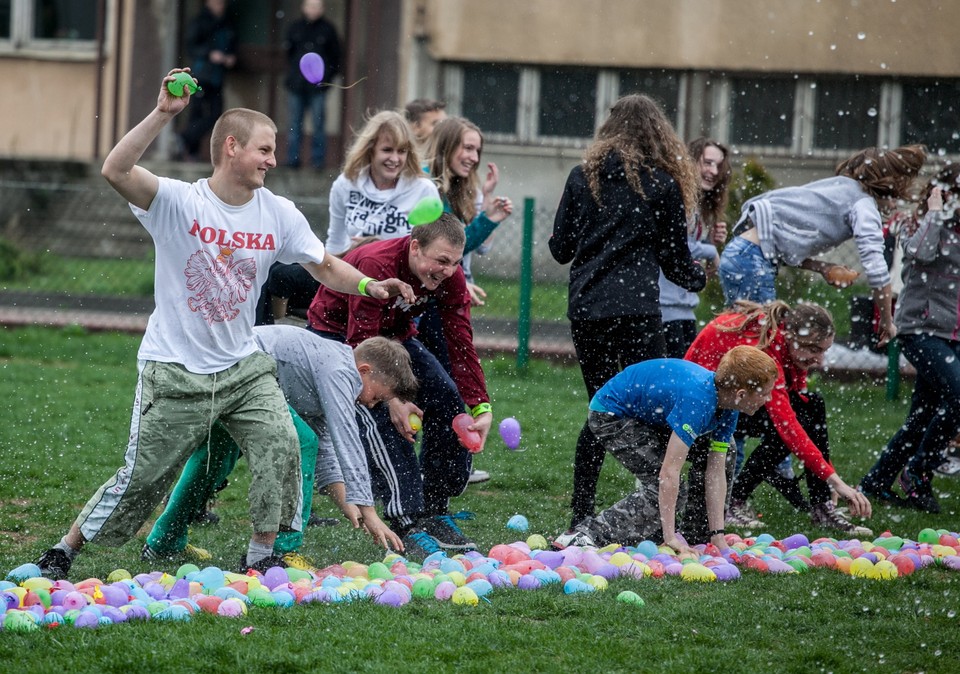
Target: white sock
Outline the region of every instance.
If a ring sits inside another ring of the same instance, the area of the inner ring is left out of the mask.
[[[55,550],[56,548],[64,552],[71,561],[73,561],[79,553],[79,550],[75,550],[67,544],[65,536],[60,541],[60,542],[53,546]]]
[[[273,549],[271,545],[265,545],[259,544],[251,540],[248,547],[247,556],[247,564],[255,564],[259,561],[273,555]]]

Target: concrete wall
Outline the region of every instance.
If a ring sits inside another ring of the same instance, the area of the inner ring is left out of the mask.
[[[431,56],[439,60],[588,65],[611,67],[656,67],[724,70],[822,72],[873,74],[960,75],[960,42],[955,39],[956,26],[960,25],[960,3],[938,0],[708,0],[508,0],[427,0],[424,24]]]

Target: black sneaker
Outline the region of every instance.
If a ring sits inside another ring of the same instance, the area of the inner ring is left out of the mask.
[[[443,551],[438,541],[423,530],[416,528],[412,528],[402,539],[404,547],[403,555],[406,559],[421,562],[428,556],[433,553]]]
[[[938,515],[940,509],[939,503],[933,493],[930,477],[919,477],[909,472],[905,467],[898,479],[899,484],[906,495],[906,499],[909,505],[919,510]]]
[[[282,556],[272,555],[262,559],[253,564],[248,564],[246,554],[244,554],[238,566],[240,573],[246,573],[250,568],[263,574],[267,572],[270,568],[275,567],[287,568],[289,566]]]
[[[897,494],[889,487],[877,487],[865,482],[861,482],[856,489],[872,500],[878,500],[892,505],[901,506],[908,506],[904,499]]]
[[[44,552],[38,560],[37,565],[40,569],[43,576],[52,580],[57,580],[66,579],[72,564],[72,561],[64,551],[57,548],[51,548]]]
[[[315,514],[311,513],[306,526],[314,527],[319,526],[337,526],[340,522],[340,518],[320,517]]]
[[[476,544],[465,535],[456,524],[453,515],[439,515],[437,516],[424,518],[417,522],[416,527],[430,535],[444,550],[468,551],[477,549]]]
[[[868,528],[851,522],[842,512],[838,511],[836,507],[831,501],[811,506],[811,520],[815,525],[838,530],[860,538],[872,537],[874,533]]]
[[[217,514],[210,510],[202,510],[197,512],[191,520],[191,524],[204,525],[215,525],[219,523],[220,518]]]
[[[170,561],[171,556],[165,555],[155,550],[145,543],[141,551],[140,557],[141,561]]]

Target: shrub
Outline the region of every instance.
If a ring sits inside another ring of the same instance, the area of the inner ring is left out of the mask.
[[[42,272],[44,268],[44,259],[41,254],[24,251],[5,239],[0,238],[0,281],[6,281],[23,280]]]

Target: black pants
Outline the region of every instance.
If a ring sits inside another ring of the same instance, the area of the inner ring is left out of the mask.
[[[440,515],[448,512],[450,498],[460,495],[466,489],[472,465],[472,456],[459,441],[452,428],[452,419],[464,410],[464,403],[453,381],[434,356],[414,337],[401,342],[410,356],[412,370],[419,383],[419,391],[415,402],[424,412],[419,457],[414,445],[399,434],[391,423],[388,405],[382,403],[370,409],[357,405],[357,419],[362,443],[366,452],[374,497],[383,503],[383,513],[396,531],[405,531],[421,517]],[[343,343],[344,336],[311,329],[315,334]]]
[[[696,320],[674,320],[664,322],[664,334],[666,346],[666,357],[670,358],[683,359],[687,351],[697,335],[697,325]]]
[[[776,469],[790,451],[773,426],[765,409],[760,409],[754,416],[740,415],[735,437],[741,441],[746,437],[759,437],[760,442],[747,459],[732,484],[732,499],[746,500],[762,482],[766,481],[786,498],[789,503],[799,510],[809,511],[811,503],[820,504],[830,500],[830,490],[828,484],[808,470],[804,472],[809,496],[809,502],[799,487],[799,479],[784,478]],[[688,457],[690,462],[688,500],[683,519],[682,530],[687,542],[692,544],[708,542],[704,482],[708,442],[701,444],[698,438]],[[829,444],[824,400],[819,394],[810,392],[804,394],[789,392],[790,402],[801,426],[829,462]],[[730,484],[735,454],[732,446],[728,458],[728,493],[731,492]]]
[[[665,350],[662,324],[659,315],[653,316],[626,316],[592,320],[576,320],[571,323],[572,336],[589,400],[594,396],[599,389],[624,368],[637,362],[664,357]],[[595,513],[596,488],[605,455],[604,447],[595,437],[588,425],[584,424],[577,441],[574,466],[574,479],[572,501],[572,526]]]
[[[777,480],[776,468],[791,452],[773,426],[765,409],[761,409],[754,416],[741,415],[737,430],[738,435],[760,438],[760,442],[747,459],[733,485],[732,498],[745,501],[765,479],[780,491],[794,507],[803,510],[809,509],[809,503],[817,504],[824,503],[830,499],[830,489],[826,482],[815,476],[812,471],[806,470],[805,475],[809,496],[809,502],[803,496],[796,482],[788,480],[793,486],[784,485]],[[829,446],[825,402],[820,394],[811,392],[806,393],[790,392],[789,396],[791,405],[801,426],[823,455],[825,460],[829,461]]]

